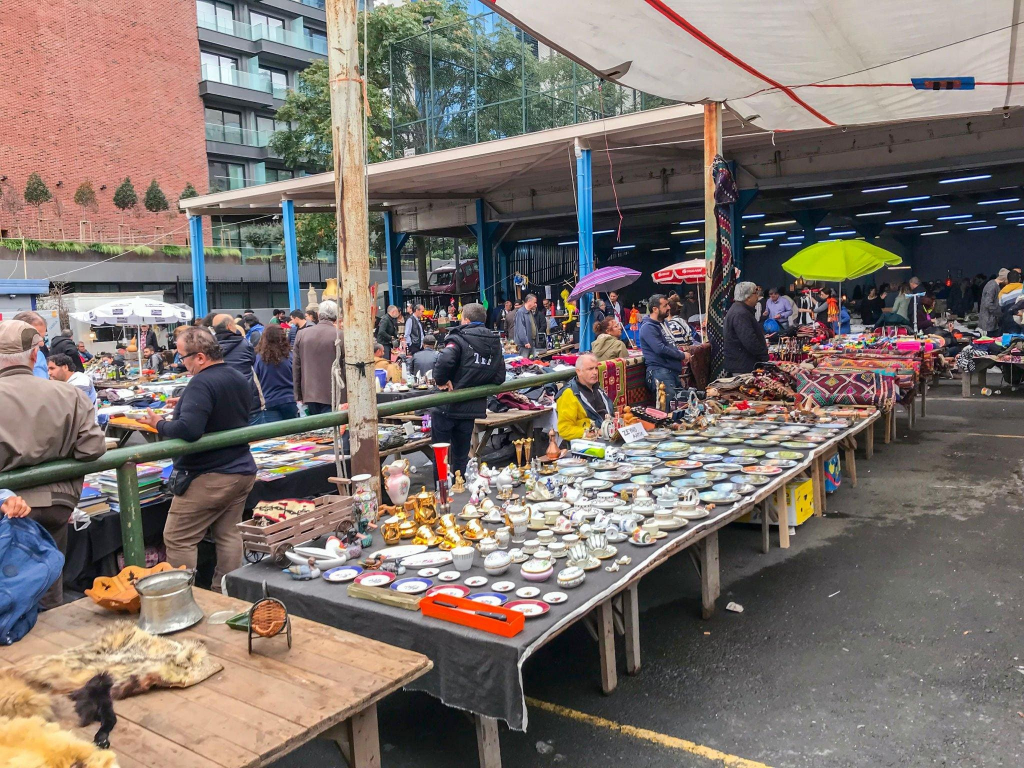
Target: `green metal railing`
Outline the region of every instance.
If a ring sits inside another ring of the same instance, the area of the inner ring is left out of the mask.
[[[330,413],[247,427],[205,435],[195,442],[172,440],[111,450],[102,457],[92,461],[61,460],[23,469],[0,473],[0,488],[16,490],[84,476],[92,473],[116,469],[123,545],[126,564],[143,566],[145,561],[140,499],[136,464],[170,458],[309,431],[348,424],[348,411]],[[378,416],[385,417],[485,397],[503,392],[527,389],[571,379],[575,374],[574,369],[535,376],[524,377],[494,386],[477,387],[453,392],[441,392],[378,405]]]

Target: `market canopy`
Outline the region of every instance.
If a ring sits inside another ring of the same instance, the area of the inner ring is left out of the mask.
[[[133,297],[126,299],[119,299],[86,311],[71,313],[71,317],[77,320],[95,325],[108,325],[135,326],[157,324],[173,324],[187,322],[192,319],[192,310],[170,304],[140,297]]]
[[[788,274],[808,280],[832,282],[841,282],[854,279],[874,272],[886,266],[895,266],[902,263],[902,258],[875,245],[859,240],[838,240],[818,243],[801,250],[781,265]]]
[[[733,0],[724,3],[705,0],[561,0],[552,4],[529,0],[484,0],[485,4],[541,40],[611,80],[653,95],[684,102],[724,101],[743,120],[770,130],[819,128],[998,110],[1024,102],[1024,37],[1017,34],[1020,0],[989,0],[981,3],[962,0],[866,0],[856,3],[827,0]]]

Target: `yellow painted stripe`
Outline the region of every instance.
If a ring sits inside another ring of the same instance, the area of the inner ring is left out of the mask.
[[[1024,439],[1024,435],[1000,434],[978,433],[960,433],[966,436],[970,436],[991,437],[996,438],[1019,439]]]
[[[770,768],[766,764],[731,755],[687,740],[632,726],[620,724],[613,721],[558,705],[527,697],[527,703],[532,707],[600,728],[617,732],[636,739],[647,741],[662,747],[679,750],[731,768]]]

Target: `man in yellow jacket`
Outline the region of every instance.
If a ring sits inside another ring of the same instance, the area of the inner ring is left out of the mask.
[[[563,388],[556,399],[557,421],[558,433],[563,440],[579,439],[592,430],[599,430],[605,418],[614,417],[614,407],[609,397],[598,384],[599,376],[599,364],[597,359],[592,353],[585,353],[576,358],[576,378]]]

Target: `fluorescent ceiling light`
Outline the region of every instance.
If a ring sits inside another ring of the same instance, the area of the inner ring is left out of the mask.
[[[762,249],[767,247],[764,245],[750,245],[745,247],[746,250],[758,249]]]
[[[823,199],[827,199],[833,197],[833,193],[824,193],[822,194],[810,195],[798,197],[791,198],[791,202],[798,202],[816,200]]]
[[[778,244],[781,247],[799,247],[804,244],[800,242],[786,242]]]
[[[1003,221],[1015,221],[1024,220],[1024,216],[1014,216],[1010,217],[1008,217]]]
[[[702,249],[693,249],[685,252],[686,255],[702,254],[705,251]]]
[[[689,234],[695,234],[700,232],[700,229],[689,229],[687,230],[682,230],[672,231],[671,235],[675,236]]]
[[[785,236],[786,232],[784,231],[775,231],[773,232],[767,231],[760,233],[759,237],[768,237]]]
[[[1016,209],[1012,210],[997,211],[997,215],[1001,215],[1024,214],[1024,209]]]
[[[981,226],[971,227],[966,231],[972,231],[989,230],[997,228],[995,225],[988,225],[986,226]]]
[[[607,230],[602,230],[593,232],[593,235],[597,236],[598,235],[602,235],[615,233],[617,231],[614,229],[611,229]]]
[[[962,226],[986,224],[986,220],[970,220],[968,221],[961,221],[955,222],[955,225]]]
[[[814,231],[819,232],[829,231],[833,228],[832,227],[826,226],[824,227],[816,227]]]
[[[742,219],[762,219],[767,215],[763,213],[757,213],[755,214],[746,214],[742,216]]]
[[[572,241],[566,241],[557,243],[557,245],[562,246],[575,245],[579,244],[578,243],[577,239]]]
[[[780,226],[785,226],[798,223],[795,220],[782,220],[784,221],[766,222],[765,226],[769,227]]]
[[[543,238],[537,237],[536,238],[522,239],[521,239],[516,242],[520,243],[524,243],[537,242],[541,240]]]
[[[860,213],[856,214],[857,217],[867,217],[887,215],[891,214],[893,212],[890,210],[883,211],[879,211]]]
[[[698,224],[702,224],[706,221],[702,218],[697,220],[681,221],[677,223],[684,226]]]
[[[855,230],[848,230],[846,231],[834,231],[830,233],[829,237],[855,235],[857,234]]]
[[[934,205],[919,207],[915,207],[911,209],[914,212],[920,212],[936,210],[948,209],[952,206],[948,204],[942,205]]]
[[[937,217],[937,220],[948,221],[960,220],[965,219],[973,219],[973,214],[960,214],[958,215],[950,215]]]
[[[912,267],[909,265],[904,265],[902,266],[889,266],[888,269],[893,270],[910,270]]]
[[[752,244],[759,243],[767,243],[774,242],[769,238],[765,238],[763,239],[756,239],[748,241],[748,242]]]
[[[871,188],[861,190],[862,193],[873,193],[889,191],[893,191],[907,188],[907,185],[890,185],[892,186],[887,186]]]
[[[619,246],[615,246],[614,245],[613,250],[627,250],[632,249],[636,247],[635,245],[621,245]]]
[[[903,220],[896,220],[884,222],[886,226],[894,226],[906,224],[913,224],[918,222],[918,219],[907,219]]]
[[[921,236],[942,235],[950,232],[947,230],[939,230],[925,233],[921,233]]]
[[[803,240],[805,236],[803,235],[798,235],[794,236],[790,236],[786,238],[787,240],[791,241],[798,240],[802,241]]]
[[[990,179],[992,174],[979,174],[970,176],[951,178],[952,179],[939,180],[938,184],[945,184],[965,182]]]
[[[661,247],[663,248],[657,248],[651,249],[651,252],[659,252],[670,251],[670,248],[666,247]]]
[[[913,230],[926,228],[930,228],[934,225],[930,224],[918,224],[920,225],[908,226],[904,228],[907,230]]]
[[[681,240],[679,243],[685,245],[699,243],[703,243],[705,238],[697,238],[695,239]]]
[[[1020,198],[1018,197],[1009,198],[999,199],[980,201],[977,203],[979,206],[986,205],[993,205],[1006,204],[1010,203],[1019,202]]]
[[[910,197],[889,199],[887,202],[890,204],[914,202],[930,199],[932,197],[929,195],[923,195],[917,196]]]

